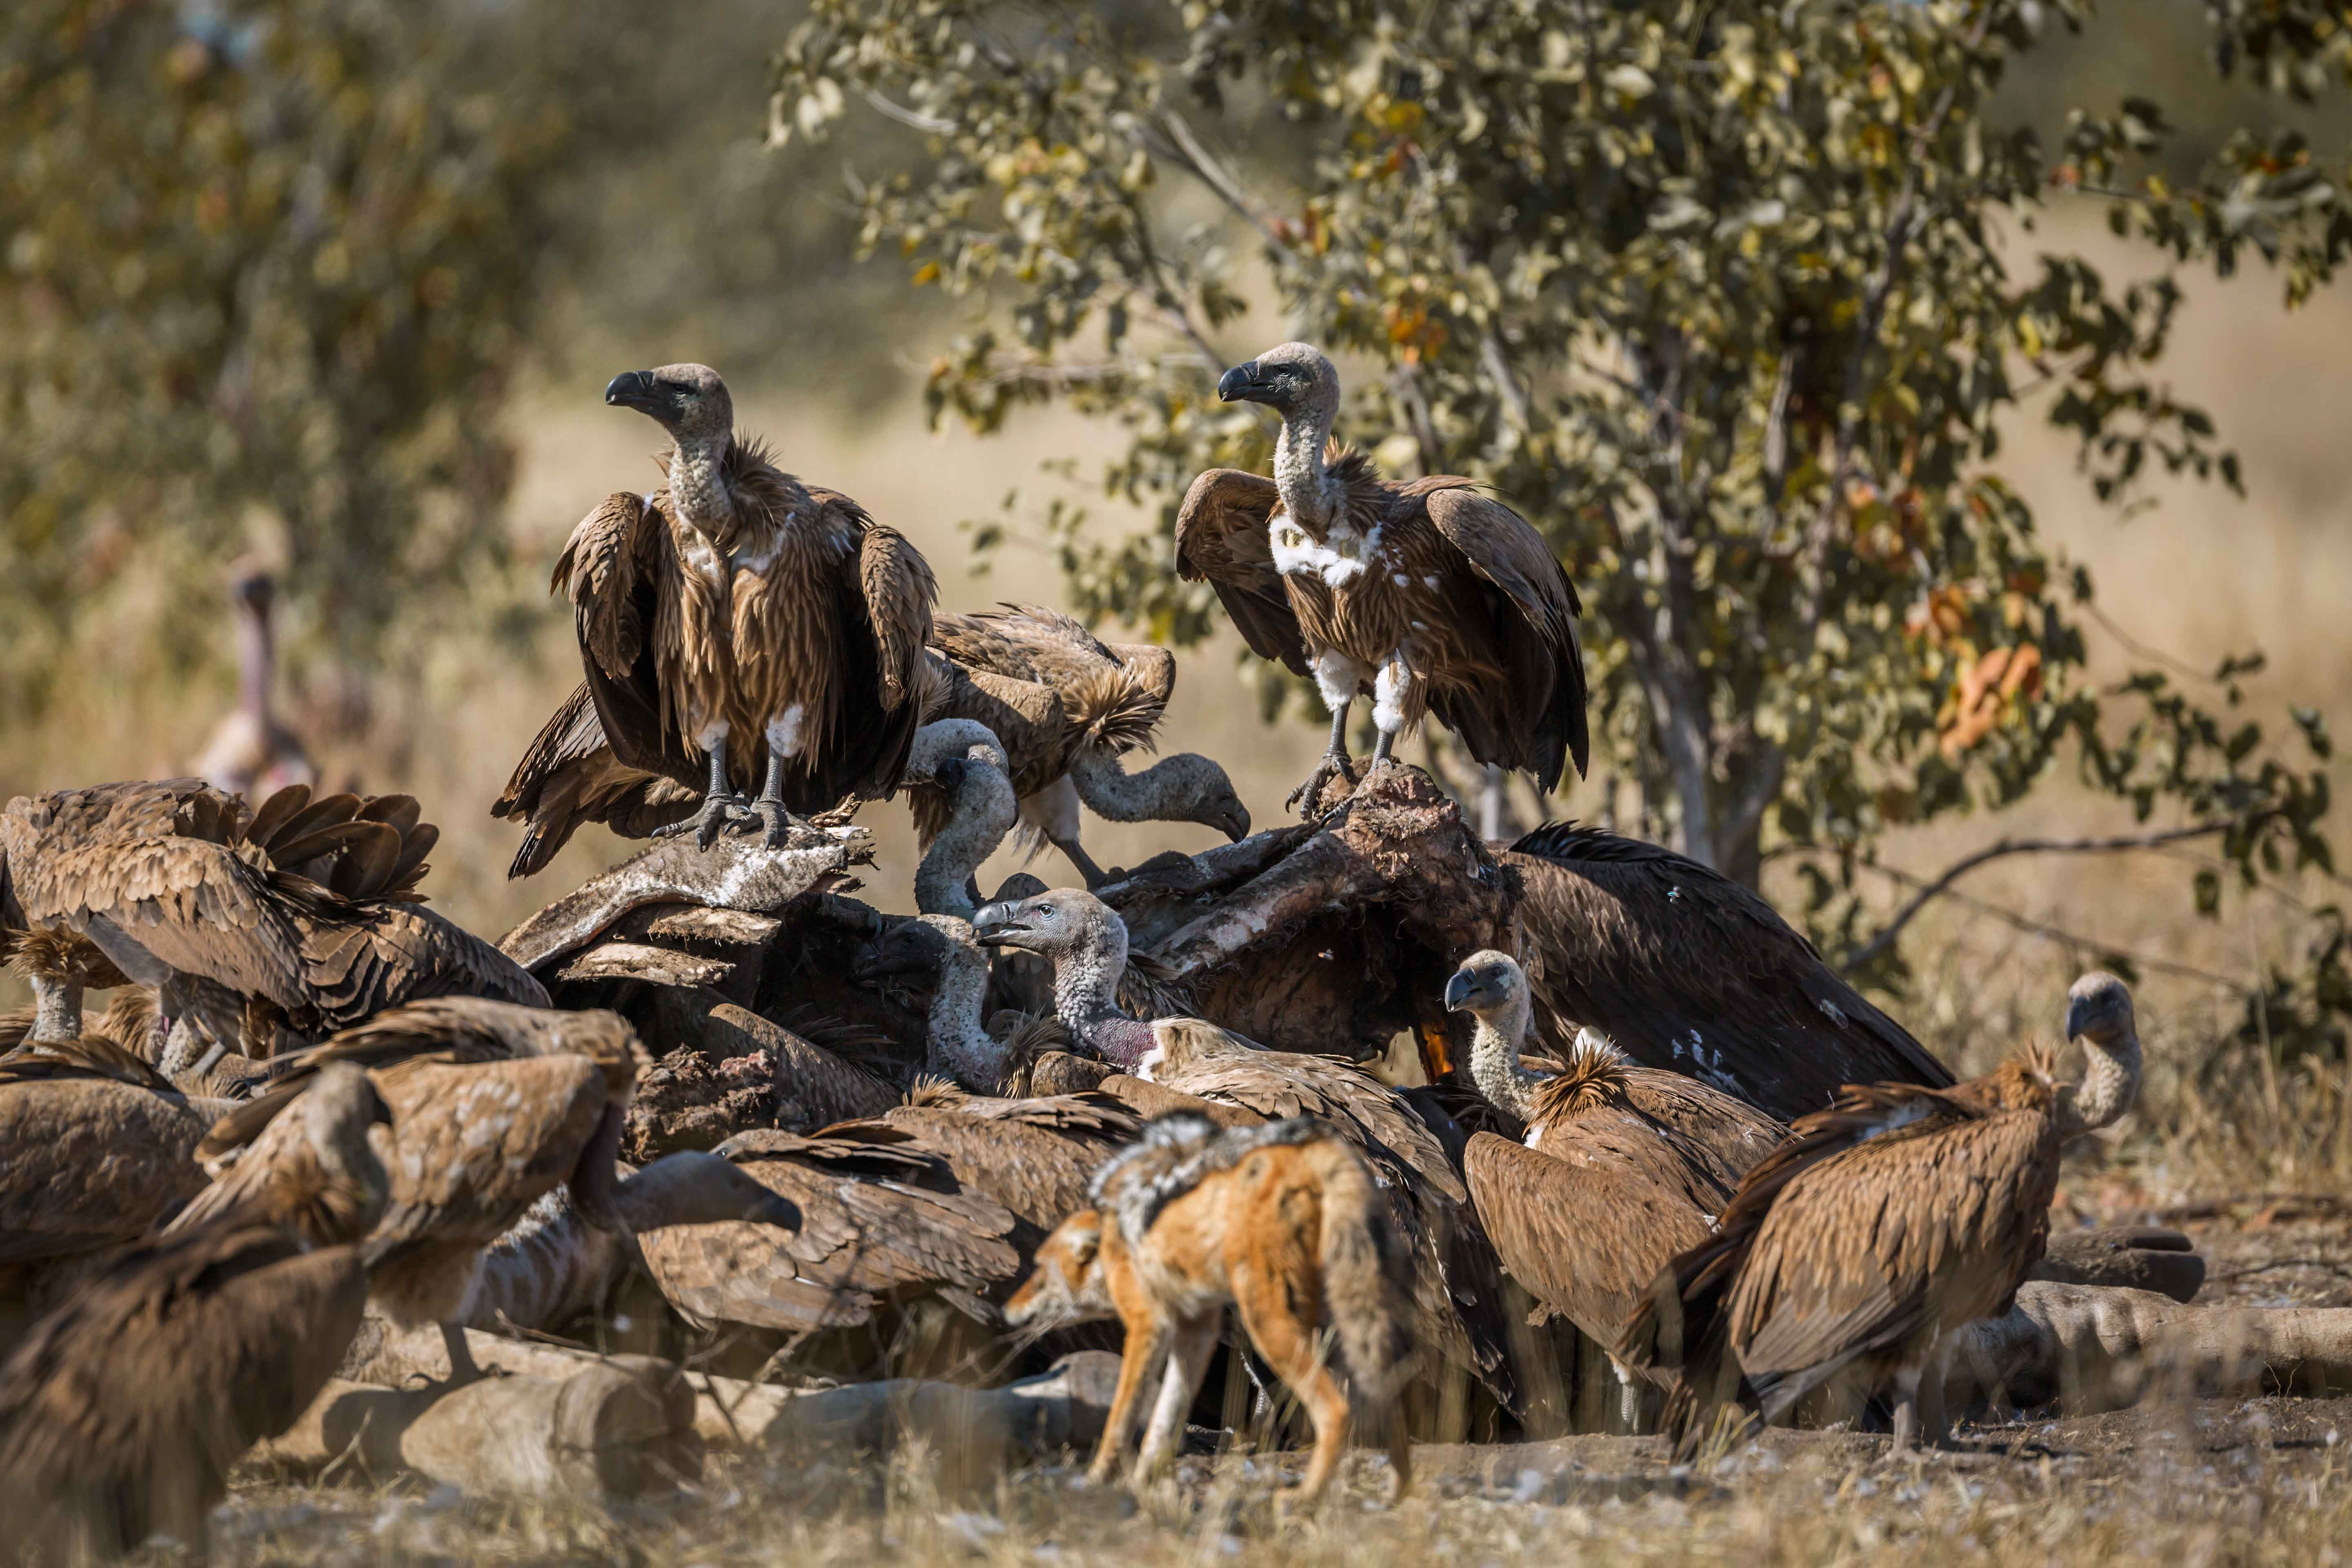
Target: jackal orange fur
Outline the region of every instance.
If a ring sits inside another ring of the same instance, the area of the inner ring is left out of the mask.
[[[1309,1503],[1326,1488],[1349,1441],[1349,1397],[1324,1360],[1322,1330],[1328,1326],[1357,1403],[1384,1426],[1393,1472],[1392,1499],[1410,1485],[1409,1447],[1395,1398],[1411,1371],[1409,1258],[1367,1165],[1349,1144],[1309,1118],[1221,1131],[1202,1117],[1176,1114],[1150,1124],[1142,1141],[1105,1164],[1091,1186],[1095,1207],[1068,1217],[1038,1250],[1031,1275],[1005,1308],[1013,1324],[1038,1328],[1117,1315],[1128,1335],[1118,1388],[1090,1477],[1107,1479],[1133,1428],[1143,1384],[1165,1363],[1166,1371],[1133,1474],[1140,1481],[1171,1458],[1215,1344],[1223,1306],[1231,1302],[1257,1352],[1301,1401],[1315,1426],[1316,1444],[1297,1500]]]

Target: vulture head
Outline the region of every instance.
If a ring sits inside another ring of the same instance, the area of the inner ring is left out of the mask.
[[[325,1064],[299,1100],[304,1136],[323,1172],[349,1206],[356,1236],[373,1228],[389,1198],[390,1184],[383,1159],[388,1146],[377,1142],[373,1129],[385,1126],[397,1138],[391,1112],[366,1070],[347,1061]]]
[[[1473,953],[1448,980],[1444,998],[1446,1010],[1485,1016],[1505,1011],[1527,997],[1528,988],[1520,964],[1510,955],[1493,949]]]
[[[1264,405],[1283,415],[1286,421],[1307,418],[1327,427],[1337,413],[1339,400],[1339,384],[1337,371],[1326,355],[1313,345],[1294,342],[1281,344],[1253,360],[1227,370],[1221,378],[1216,390],[1222,402],[1247,401]]]
[[[734,428],[731,398],[719,374],[706,365],[686,362],[646,371],[628,371],[612,379],[604,392],[607,405],[633,408],[653,418],[680,442],[724,441]]]
[[[1252,824],[1251,816],[1234,787],[1225,770],[1215,760],[1196,752],[1173,753],[1154,766],[1153,773],[1169,781],[1165,786],[1172,798],[1183,802],[1175,819],[1210,826],[1224,833],[1233,843],[1248,837]]]
[[[242,560],[230,566],[228,583],[232,601],[239,608],[257,616],[268,616],[274,600],[274,579],[267,570],[255,562]]]
[[[2089,1061],[2083,1082],[2062,1092],[2068,1125],[2077,1131],[2105,1126],[2120,1119],[2135,1100],[2142,1072],[2141,1046],[2137,1035],[2135,1011],[2129,990],[2119,977],[2105,972],[2093,972],[2079,978],[2070,989],[2066,1028],[2069,1038],[2082,1042]]]
[[[917,731],[910,747],[904,778],[914,784],[930,783],[953,795],[961,786],[966,763],[981,762],[1010,776],[1009,756],[995,733],[985,725],[969,719],[946,719],[926,724]]]
[[[1051,956],[1114,949],[1123,963],[1127,934],[1123,921],[1110,907],[1082,889],[1057,889],[1025,900],[994,902],[979,910],[973,923],[976,942],[984,947],[1011,947]]]

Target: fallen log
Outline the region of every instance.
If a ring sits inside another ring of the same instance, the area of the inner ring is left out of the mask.
[[[2210,1397],[2283,1393],[2308,1395],[2352,1391],[2352,1308],[2261,1309],[2184,1304],[2157,1291],[2031,1281],[2021,1287],[2011,1312],[1961,1330],[1946,1381],[1947,1405],[1956,1412],[1984,1403],[2031,1406],[2057,1402],[2072,1415],[2119,1409],[2153,1396]]]
[[[2075,1285],[2115,1287],[2157,1291],[2182,1303],[2191,1300],[2202,1285],[2206,1272],[2205,1260],[2194,1253],[2192,1240],[2181,1232],[2160,1226],[2126,1226],[2053,1233],[2044,1256],[2028,1273],[2028,1279]]]
[[[496,1375],[458,1388],[397,1388],[351,1379],[333,1380],[290,1430],[256,1451],[258,1457],[313,1473],[343,1460],[377,1478],[409,1471],[473,1491],[532,1494],[565,1490],[590,1497],[632,1497],[664,1490],[700,1476],[704,1442],[695,1429],[695,1396],[677,1365],[651,1357],[622,1356],[600,1360],[562,1360],[546,1374]]]

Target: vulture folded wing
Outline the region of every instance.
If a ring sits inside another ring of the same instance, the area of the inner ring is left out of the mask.
[[[1301,630],[1272,553],[1266,525],[1280,500],[1273,479],[1235,469],[1210,469],[1196,478],[1180,507],[1175,531],[1175,555],[1179,574],[1189,580],[1208,580],[1252,650],[1304,676],[1308,669]]]
[[[905,705],[918,689],[917,671],[931,631],[931,616],[938,592],[935,576],[922,555],[896,530],[868,521],[859,552],[859,580],[877,645],[880,683],[886,705],[893,709]]]
[[[1484,1131],[1469,1138],[1464,1159],[1472,1205],[1505,1269],[1544,1305],[1568,1317],[1579,1329],[1614,1352],[1624,1344],[1628,1325],[1655,1275],[1676,1254],[1706,1241],[1711,1233],[1704,1213],[1642,1143],[1655,1136],[1628,1117],[1622,1128],[1582,1127],[1558,1154],[1528,1148]]]
[[[349,1026],[404,1003],[446,997],[474,997],[541,1009],[552,1005],[543,985],[500,951],[428,909],[393,904],[363,919],[308,932],[302,954],[309,1002],[331,1026]]]
[[[1485,630],[1499,643],[1495,664],[1507,675],[1507,699],[1518,711],[1508,726],[1488,727],[1524,735],[1520,751],[1549,789],[1557,777],[1559,748],[1564,744],[1580,777],[1589,766],[1590,746],[1586,680],[1575,620],[1581,607],[1566,573],[1535,529],[1509,507],[1463,484],[1430,489],[1422,500],[1432,523],[1479,575],[1501,593],[1517,612],[1517,623],[1501,616]],[[1453,698],[1439,693],[1441,718]]]
[[[1123,1141],[1100,1132],[1082,1133],[1054,1126],[1050,1111],[1033,1118],[1017,1114],[975,1114],[950,1108],[910,1104],[893,1109],[882,1120],[915,1134],[919,1146],[940,1156],[967,1190],[985,1194],[1034,1231],[1031,1247],[1071,1214],[1088,1206],[1088,1185],[1096,1170]],[[1122,1113],[1118,1123],[1139,1131],[1139,1124]]]
[[[647,535],[658,528],[658,517],[645,497],[626,491],[613,494],[576,527],[555,564],[550,591],[562,591],[573,605],[582,650],[607,677],[625,679],[644,649],[647,627],[646,603],[639,595],[652,544]]]
[[[509,870],[509,878],[526,877],[545,868],[583,823],[601,821],[625,837],[641,838],[691,814],[701,798],[697,791],[663,773],[646,772],[625,763],[611,748],[587,684],[577,686],[535,738],[492,810],[493,817],[529,822],[530,827]]]
[[[167,1083],[159,1089],[58,1056],[0,1061],[0,1266],[70,1256],[140,1239],[205,1186],[205,1175],[194,1158],[207,1119]]]
[[[598,1065],[585,1057],[565,1055],[457,1065],[422,1059],[399,1064],[376,1074],[380,1091],[393,1111],[395,1146],[389,1205],[374,1234],[391,1261],[406,1249],[441,1242],[489,1243],[517,1221],[534,1201],[571,1177],[603,1116],[609,1092]]]

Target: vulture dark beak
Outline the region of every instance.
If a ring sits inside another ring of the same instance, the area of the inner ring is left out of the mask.
[[[2103,994],[2071,998],[2065,1027],[2067,1038],[2071,1040],[2112,1026],[2114,1010],[2110,998]]]
[[[1030,929],[1017,918],[1016,905],[999,902],[982,907],[976,911],[972,922],[976,945],[986,947],[1018,945],[1014,939]]]
[[[940,788],[951,794],[960,790],[966,774],[966,763],[963,759],[951,757],[940,762],[933,770],[932,780]]]
[[[1456,973],[1448,979],[1444,998],[1445,1009],[1450,1012],[1465,1011],[1476,994],[1477,987],[1473,976],[1465,971]]]
[[[1260,365],[1256,360],[1228,369],[1222,376],[1216,389],[1221,402],[1258,401],[1253,395],[1265,390],[1260,381]]]
[[[606,405],[628,407],[658,418],[672,411],[670,399],[664,396],[652,373],[646,371],[630,371],[617,375],[608,383],[604,395]]]

